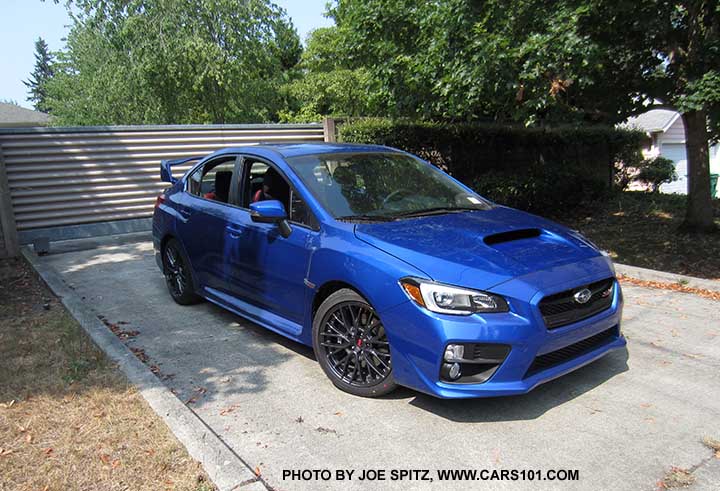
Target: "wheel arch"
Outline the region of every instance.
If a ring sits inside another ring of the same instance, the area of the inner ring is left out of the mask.
[[[358,288],[346,281],[340,280],[328,280],[316,290],[312,300],[311,317],[311,321],[314,321],[315,315],[323,301],[336,292],[343,289],[350,289],[362,297],[368,304],[372,306],[371,302],[365,294]]]

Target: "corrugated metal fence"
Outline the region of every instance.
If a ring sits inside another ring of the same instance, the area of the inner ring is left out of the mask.
[[[166,184],[159,180],[159,163],[161,159],[207,154],[220,148],[269,142],[318,141],[324,140],[323,124],[306,125],[156,126],[0,129],[0,181],[3,163],[8,185],[3,189],[0,182],[0,194],[9,194],[12,214],[22,244],[42,235],[39,231],[65,229],[83,224],[135,219],[146,219],[152,215],[155,197]],[[54,239],[67,236],[49,234]],[[184,172],[187,168],[180,167],[177,172]]]

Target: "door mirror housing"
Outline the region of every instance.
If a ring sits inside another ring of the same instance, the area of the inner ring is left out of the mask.
[[[289,236],[292,230],[287,220],[287,213],[283,204],[277,200],[265,200],[250,204],[251,216],[252,221],[262,223],[276,223],[280,230],[281,235],[285,238]]]
[[[250,204],[251,215],[252,221],[263,223],[275,223],[281,220],[287,219],[287,214],[283,204],[277,200],[265,200],[256,202]]]

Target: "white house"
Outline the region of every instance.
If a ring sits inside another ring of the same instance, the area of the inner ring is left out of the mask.
[[[675,162],[678,180],[661,186],[661,192],[687,194],[687,159],[686,154],[684,125],[679,113],[671,110],[659,109],[654,109],[647,112],[628,119],[624,126],[641,130],[648,134],[651,142],[650,147],[643,151],[646,157],[660,155]],[[715,144],[710,146],[710,173],[715,174],[720,174],[720,144]],[[716,189],[715,196],[720,197],[720,189]]]

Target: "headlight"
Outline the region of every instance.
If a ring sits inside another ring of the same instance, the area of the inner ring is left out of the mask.
[[[466,289],[415,278],[404,278],[399,282],[403,289],[410,298],[418,304],[433,312],[460,315],[469,315],[475,313],[489,313],[506,312],[510,309],[504,298],[487,292]]]

